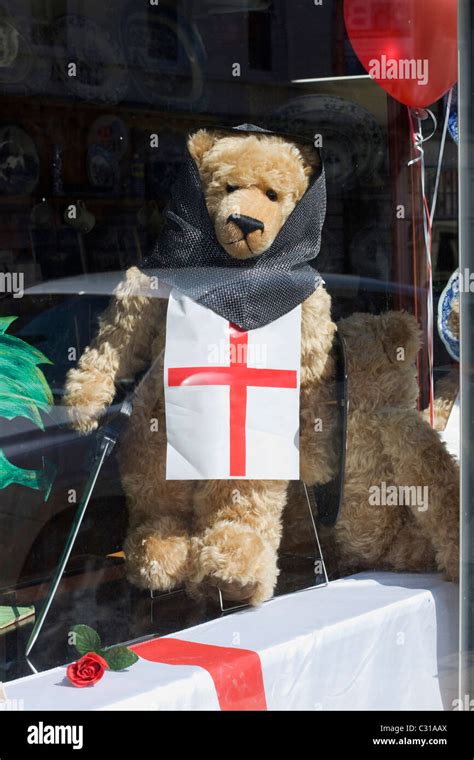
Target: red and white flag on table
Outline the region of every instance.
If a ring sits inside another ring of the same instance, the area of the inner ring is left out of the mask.
[[[164,369],[167,436],[167,480],[199,479],[299,479],[299,403],[301,310],[300,306],[264,327],[248,331],[244,331],[210,310],[174,289],[169,298]]]

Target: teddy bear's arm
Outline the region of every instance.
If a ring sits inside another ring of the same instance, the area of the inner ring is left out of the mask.
[[[322,284],[302,305],[301,361],[300,420],[300,478],[309,485],[328,483],[337,472],[339,457],[337,447],[339,440],[336,434],[336,426],[338,422],[336,391],[334,380],[335,366],[332,350],[336,330],[336,326],[331,318],[331,298]]]
[[[133,266],[127,272],[125,277],[115,291],[113,300],[100,319],[100,329],[90,346],[86,348],[78,363],[77,367],[69,371],[66,380],[64,401],[69,408],[69,415],[74,427],[82,433],[89,432],[97,427],[98,420],[115,396],[115,387],[117,382],[126,378],[132,378],[150,362],[152,338],[159,322],[160,299],[154,298],[151,289],[150,279]]]

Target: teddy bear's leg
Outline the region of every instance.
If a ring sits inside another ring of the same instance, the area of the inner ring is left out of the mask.
[[[127,576],[131,583],[141,588],[168,591],[183,584],[190,573],[190,536],[193,482],[189,481],[166,481],[160,462],[144,450],[139,465],[130,473],[126,473],[122,467],[124,489],[126,493],[129,516],[129,525],[124,547],[126,562]]]
[[[340,568],[344,574],[351,573],[366,569],[380,568],[383,564],[382,558],[386,555],[404,524],[402,511],[396,507],[371,504],[369,500],[370,488],[374,481],[367,472],[358,472],[349,468],[346,472],[346,479],[343,503],[340,516],[333,529]]]
[[[219,586],[224,598],[236,601],[245,601],[253,605],[258,605],[272,596],[278,574],[277,552],[281,536],[281,515],[286,502],[287,482],[283,481],[211,481],[200,484],[196,491],[194,501],[196,535],[192,540],[193,569],[189,591],[196,595],[210,586]]]
[[[168,591],[183,584],[187,576],[189,557],[189,529],[186,522],[171,515],[165,515],[141,523],[129,530],[124,547],[127,566],[127,576],[130,582],[139,587],[157,590]]]
[[[138,587],[167,591],[183,584],[190,572],[190,536],[193,481],[166,481],[164,477],[164,459],[156,458],[157,447],[152,447],[151,451],[140,450],[141,460],[131,459],[131,466],[128,471],[122,464],[122,479],[127,498],[129,517],[129,525],[124,548],[128,580]],[[165,453],[163,446],[163,458]]]
[[[417,523],[412,519],[406,522],[396,535],[396,539],[391,544],[381,562],[382,566],[390,570],[402,570],[406,572],[428,572],[435,571],[437,567],[434,547],[430,538],[422,533]]]
[[[459,469],[457,464],[448,452],[436,433],[421,417],[415,410],[392,412],[390,419],[390,425],[381,431],[385,448],[390,455],[393,466],[394,480],[399,489],[404,488],[403,497],[424,535],[430,539],[434,548],[438,568],[444,571],[449,579],[457,579],[459,575]],[[406,549],[407,553],[418,551],[417,537],[415,531]]]
[[[128,533],[124,546],[128,579],[139,587],[167,591],[183,584],[189,573],[190,549],[190,534],[194,481],[176,481],[166,480],[166,431],[162,385],[163,368],[161,358],[143,381],[138,391],[130,421],[119,443],[118,454],[122,483],[126,494],[129,517]]]

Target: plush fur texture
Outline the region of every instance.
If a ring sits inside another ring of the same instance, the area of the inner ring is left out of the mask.
[[[83,433],[93,430],[114,396],[116,383],[153,363],[153,368],[139,388],[132,416],[119,445],[118,456],[129,513],[129,528],[124,548],[130,580],[139,587],[166,590],[185,583],[190,593],[199,596],[218,585],[226,598],[258,604],[272,595],[278,574],[277,559],[289,483],[282,481],[169,481],[165,480],[166,432],[163,385],[166,303],[154,297],[148,276],[131,267],[102,318],[98,335],[67,378],[66,399],[74,426]],[[420,342],[415,321],[406,314],[391,313],[381,316],[355,315],[338,326],[349,349],[350,393],[349,443],[345,500],[341,519],[327,539],[333,547],[332,559],[344,568],[378,566],[401,570],[425,570],[437,564],[450,577],[457,576],[457,469],[436,435],[415,411],[417,389],[413,362]],[[307,186],[314,158],[280,138],[212,135],[200,129],[188,146],[198,165],[217,235],[230,254],[240,257],[255,255],[268,247]],[[329,294],[321,286],[302,305],[300,444],[301,478],[308,484],[329,482],[337,469],[337,448],[333,345],[336,326],[332,320]],[[430,502],[426,513],[410,507],[369,506],[369,487],[383,480],[402,485],[429,485]],[[254,234],[250,252],[231,243],[235,229],[226,221],[237,197],[239,212],[265,218],[265,233]],[[295,541],[308,534],[308,527],[296,523],[291,534]],[[286,511],[291,524],[294,503],[291,499]],[[273,201],[265,194],[269,188],[277,194]],[[399,358],[398,348],[404,348],[404,359]]]

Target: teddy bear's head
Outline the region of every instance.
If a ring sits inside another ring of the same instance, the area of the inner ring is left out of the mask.
[[[406,312],[390,311],[379,315],[364,313],[356,313],[338,322],[338,330],[350,348],[348,352],[348,366],[350,401],[353,410],[358,409],[372,410],[385,408],[387,412],[391,409],[400,409],[415,408],[419,390],[414,364],[421,344],[421,333],[416,319]]]
[[[188,139],[188,149],[199,170],[209,213],[214,225],[218,241],[228,254],[239,259],[246,259],[260,255],[270,247],[284,223],[308,187],[313,172],[319,168],[319,154],[309,146],[298,145],[278,136],[269,134],[231,134],[200,129]]]

